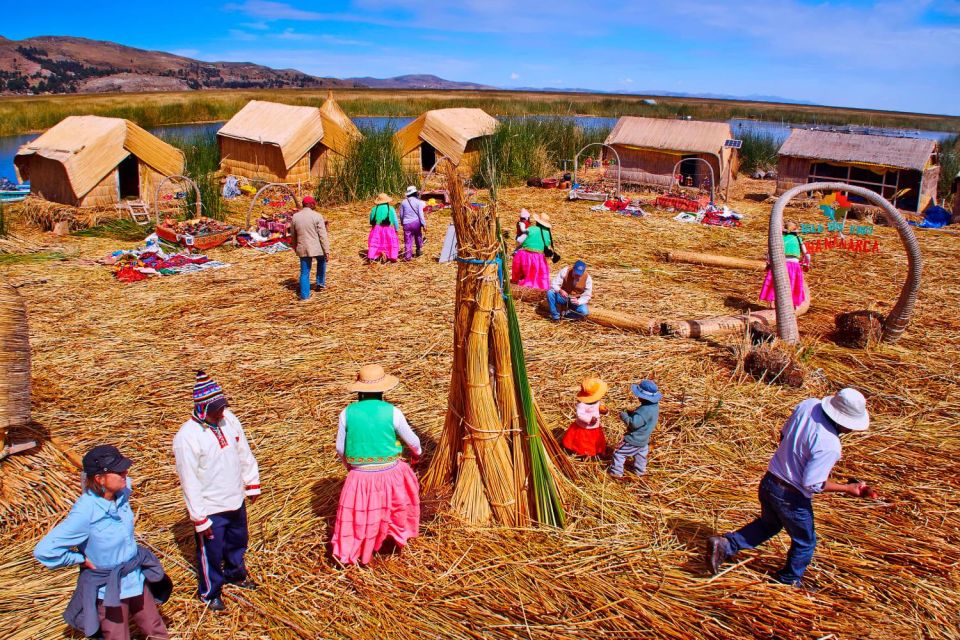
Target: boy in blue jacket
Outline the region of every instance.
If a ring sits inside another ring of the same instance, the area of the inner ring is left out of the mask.
[[[662,397],[657,385],[652,380],[645,380],[631,386],[631,391],[640,401],[640,405],[632,411],[620,411],[620,417],[628,429],[621,443],[613,453],[612,460],[608,473],[615,478],[622,478],[624,473],[624,465],[628,457],[633,457],[632,472],[639,476],[646,472],[650,437],[658,421],[659,413],[659,402]]]

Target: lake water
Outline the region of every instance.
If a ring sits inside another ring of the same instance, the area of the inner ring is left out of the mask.
[[[786,123],[753,120],[731,119],[730,123],[735,137],[743,131],[756,132],[781,142],[787,138],[793,125]],[[187,140],[214,134],[223,126],[222,122],[167,126],[150,129],[150,131],[162,137],[175,137]],[[38,134],[27,134],[14,136],[0,137],[0,178],[5,177],[14,180],[13,158],[20,147],[36,138]],[[391,126],[396,130],[413,121],[414,117],[358,117],[354,119],[358,126],[380,129]],[[931,131],[869,128],[867,132],[879,134],[883,133],[941,140],[949,137],[951,133]],[[611,128],[617,123],[617,118],[607,117],[575,117],[576,123],[585,128]],[[533,118],[549,118],[553,116],[526,116]],[[857,127],[854,131],[866,131],[864,127]]]

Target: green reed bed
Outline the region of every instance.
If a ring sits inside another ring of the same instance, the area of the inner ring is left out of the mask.
[[[391,125],[380,129],[369,127],[360,127],[363,137],[354,141],[344,159],[334,167],[333,175],[320,181],[314,194],[318,201],[327,204],[337,204],[366,199],[376,196],[379,192],[392,193],[402,193],[406,185],[419,183],[418,177],[407,173],[403,170],[400,153],[394,139],[395,130]]]
[[[941,170],[938,186],[938,201],[944,204],[951,200],[951,196],[956,197],[953,193],[954,189],[954,182],[960,172],[960,134],[949,137],[942,142],[940,158]]]
[[[203,135],[186,138],[175,135],[161,135],[165,141],[183,151],[185,156],[185,174],[196,182],[200,193],[203,215],[219,220],[225,220],[226,213],[221,196],[221,188],[218,174],[220,159],[216,134],[211,131]],[[192,189],[187,189],[186,211],[195,212],[196,196]]]
[[[496,168],[496,183],[507,186],[521,184],[530,178],[549,176],[562,168],[564,159],[571,161],[580,149],[591,142],[603,142],[611,131],[608,127],[581,127],[571,118],[540,119],[532,117],[506,119],[500,122],[494,134],[481,143],[481,157],[474,179],[475,185],[486,187],[492,183],[489,167]]]
[[[742,142],[742,146],[739,153],[741,171],[747,174],[751,174],[755,171],[767,171],[775,168],[778,160],[778,151],[783,142],[783,139],[752,131],[744,131],[737,135]]]

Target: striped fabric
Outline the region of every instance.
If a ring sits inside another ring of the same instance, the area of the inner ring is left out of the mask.
[[[214,381],[202,370],[198,370],[196,376],[196,380],[193,391],[193,399],[195,407],[194,411],[194,415],[202,421],[206,419],[207,409],[211,402],[219,398],[225,399],[225,395],[220,385]]]

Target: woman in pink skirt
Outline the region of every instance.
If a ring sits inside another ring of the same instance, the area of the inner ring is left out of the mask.
[[[369,221],[371,228],[368,238],[368,250],[367,255],[368,261],[375,261],[384,258],[392,262],[396,262],[398,258],[399,244],[398,234],[399,230],[399,225],[395,209],[392,205],[390,197],[385,192],[378,195],[370,214]]]
[[[784,249],[793,305],[798,308],[807,298],[806,286],[804,278],[804,270],[810,266],[810,256],[799,233],[799,225],[793,221],[788,221],[783,232]],[[759,300],[775,303],[775,288],[771,269],[768,264],[767,273],[760,292]]]
[[[511,271],[511,283],[523,286],[540,289],[545,291],[550,289],[550,273],[545,254],[553,255],[553,243],[550,220],[548,214],[536,214],[533,218],[534,224],[526,229],[526,233],[516,237],[521,247],[514,253]]]
[[[368,564],[389,536],[400,548],[419,534],[420,503],[418,481],[409,464],[401,458],[402,442],[412,451],[411,464],[416,465],[421,454],[420,443],[400,410],[382,399],[383,393],[395,387],[399,381],[397,377],[388,375],[380,365],[366,365],[360,369],[355,382],[348,390],[358,393],[358,400],[341,412],[336,443],[337,453],[349,470],[340,498],[332,544],[333,556],[343,564]]]

